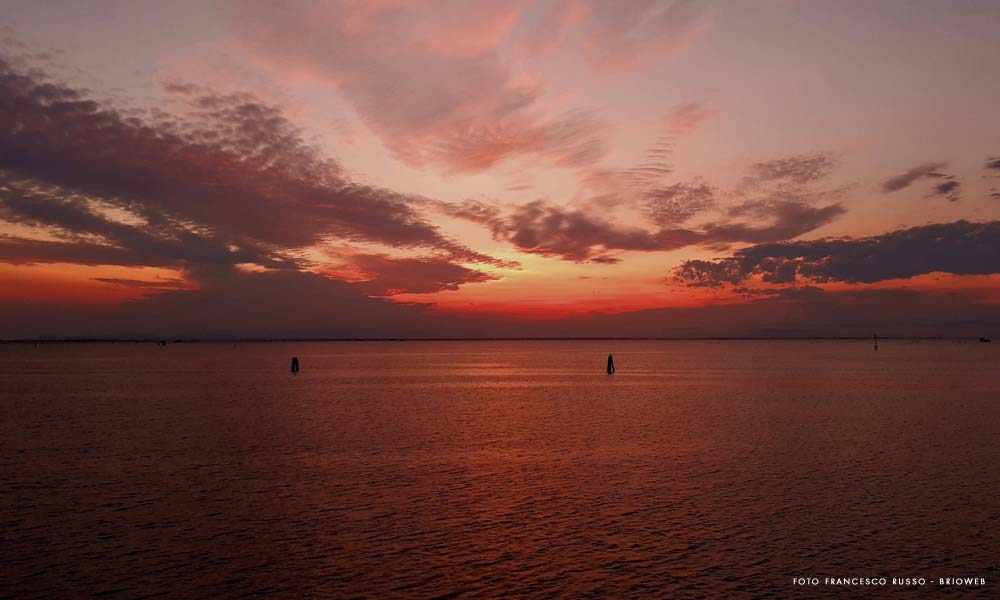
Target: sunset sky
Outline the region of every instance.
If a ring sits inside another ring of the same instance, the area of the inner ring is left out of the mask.
[[[0,339],[85,337],[846,336],[973,336],[999,333],[1000,298],[1000,3],[993,1],[761,1],[732,2],[552,0],[538,2],[374,0],[367,2],[0,1]]]

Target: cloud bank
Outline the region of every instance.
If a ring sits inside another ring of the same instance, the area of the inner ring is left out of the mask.
[[[354,183],[336,162],[324,157],[278,109],[247,93],[223,94],[186,83],[167,86],[187,108],[182,117],[159,110],[122,109],[90,98],[86,93],[50,79],[36,69],[26,69],[0,57],[0,219],[28,227],[45,235],[29,237],[8,234],[0,237],[0,261],[16,264],[47,262],[174,267],[203,280],[242,265],[262,269],[301,269],[309,266],[301,251],[330,240],[383,245],[429,253],[436,262],[471,263],[499,266],[513,266],[477,252],[449,238],[420,213],[419,199],[387,189]],[[467,273],[464,281],[478,280]]]
[[[853,239],[828,239],[756,245],[734,252],[732,256],[715,260],[688,260],[677,267],[672,275],[687,285],[712,287],[741,284],[752,278],[758,278],[765,282],[778,284],[843,282],[850,283],[871,283],[888,280],[909,278],[930,273],[941,272],[959,275],[988,275],[1000,273],[1000,222],[973,223],[964,220],[951,223],[920,226],[869,237]]]

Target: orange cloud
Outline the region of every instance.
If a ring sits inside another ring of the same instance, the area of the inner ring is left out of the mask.
[[[111,265],[90,266],[77,264],[59,263],[44,265],[13,265],[0,263],[0,303],[16,303],[33,302],[44,303],[116,304],[145,297],[168,290],[195,289],[195,285],[175,270],[152,268],[134,268]]]

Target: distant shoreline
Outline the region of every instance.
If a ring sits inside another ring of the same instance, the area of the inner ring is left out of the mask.
[[[170,344],[185,343],[248,343],[333,342],[440,342],[541,341],[871,341],[871,336],[857,337],[823,337],[814,337],[494,337],[444,338],[174,338],[76,338],[54,339],[22,339],[0,340],[0,344],[47,344],[130,343],[137,344],[166,342]],[[903,337],[880,336],[878,340],[915,341],[977,341],[976,337]]]

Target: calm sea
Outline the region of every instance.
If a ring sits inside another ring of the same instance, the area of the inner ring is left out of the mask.
[[[0,345],[0,597],[222,598],[267,596],[353,598],[687,598],[851,596],[998,597],[1000,535],[1000,345],[971,342],[883,340],[877,353],[869,341],[552,341],[239,343]],[[923,589],[792,585],[795,577],[855,577],[926,578]],[[941,589],[938,577],[985,577],[987,586]],[[617,374],[605,374],[607,353],[614,353]],[[301,373],[290,373],[291,356],[300,358]]]

